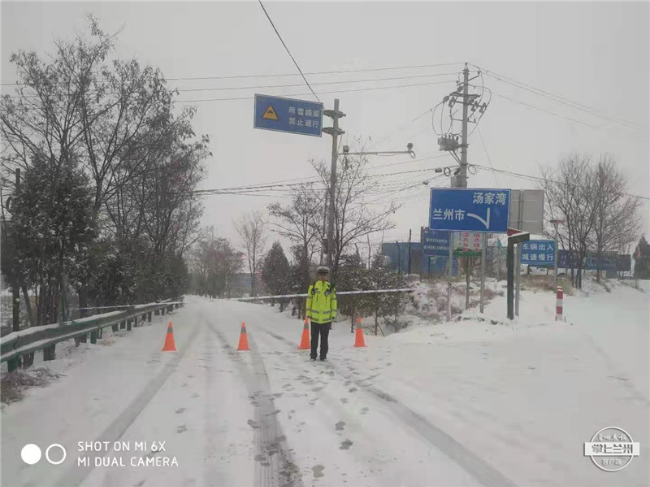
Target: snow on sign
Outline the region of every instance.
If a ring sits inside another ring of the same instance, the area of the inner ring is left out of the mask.
[[[323,104],[321,103],[256,94],[254,108],[254,128],[321,137],[323,110]]]
[[[485,232],[496,233],[506,233],[508,226],[508,218],[510,203],[510,189],[505,189],[432,188],[431,192],[429,225],[430,229],[441,230]]]
[[[530,240],[523,243],[521,253],[521,264],[544,266],[553,266],[555,261],[555,242],[548,240]]]

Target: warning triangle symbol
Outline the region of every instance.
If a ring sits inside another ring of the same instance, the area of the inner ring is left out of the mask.
[[[275,111],[271,105],[269,105],[269,106],[262,117],[264,119],[268,119],[278,121],[279,119]]]

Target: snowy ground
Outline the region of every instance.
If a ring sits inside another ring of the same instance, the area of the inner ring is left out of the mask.
[[[337,323],[331,333],[329,363],[308,363],[308,352],[297,350],[303,323],[267,306],[193,298],[172,316],[178,352],[160,352],[167,322],[163,321],[114,336],[107,332],[104,346],[84,345],[49,365],[66,375],[46,387],[29,390],[24,400],[2,408],[2,485],[13,486],[249,486],[253,485],[376,486],[434,486],[477,485],[562,486],[650,486],[648,453],[649,425],[648,293],[618,284],[608,293],[601,287],[588,287],[588,292],[565,297],[566,322],[554,322],[555,297],[551,292],[523,292],[520,317],[510,324],[505,319],[505,297],[495,296],[483,316],[473,311],[463,313],[461,321],[415,328],[385,337],[365,336],[367,348],[354,348],[349,323]],[[619,473],[604,473],[582,454],[582,444],[603,427],[615,425],[627,430],[641,446],[641,456]],[[20,461],[20,450],[25,443],[64,445],[69,455],[60,466],[43,461],[31,466]],[[128,441],[131,452],[78,453],[78,441]],[[121,457],[125,467],[78,467],[78,456]],[[179,466],[130,466],[131,458],[175,458]],[[241,322],[246,322],[251,351],[236,352]],[[165,452],[133,451],[136,442],[165,442]]]

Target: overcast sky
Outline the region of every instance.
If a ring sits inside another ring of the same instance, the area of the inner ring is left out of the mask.
[[[455,78],[466,62],[599,111],[600,117],[547,99],[485,75],[484,83],[495,95],[480,124],[469,140],[469,162],[524,174],[539,175],[539,165],[555,162],[561,155],[573,151],[612,154],[630,179],[630,193],[650,197],[649,128],[649,2],[548,3],[330,2],[265,2],[268,12],[304,72],[314,72],[456,63],[448,66],[306,76],[327,109],[337,96],[346,115],[341,124],[348,136],[372,137],[376,149],[400,150],[413,141],[418,159],[441,155],[429,114],[411,122],[455,88]],[[219,3],[160,2],[22,3],[2,2],[2,83],[15,82],[15,72],[8,57],[18,49],[52,52],[55,38],[70,38],[75,30],[87,33],[86,14],[93,13],[107,32],[123,29],[117,44],[117,57],[133,57],[160,68],[167,78],[177,78],[298,73],[257,2]],[[257,86],[249,89],[182,92],[179,100],[250,97],[244,100],[197,102],[198,112],[193,125],[197,134],[210,134],[213,157],[207,161],[208,175],[202,188],[221,188],[314,176],[309,159],[330,159],[331,137],[316,138],[253,129],[253,94],[309,94],[299,75],[292,77],[169,81],[170,85],[182,89]],[[411,228],[417,241],[420,227],[427,225],[429,190],[424,186],[404,191],[395,190],[436,175],[430,171],[375,178],[382,204],[392,198],[404,205],[394,216],[396,229],[385,234],[384,240],[406,239]],[[242,212],[265,208],[277,198],[250,196],[206,196],[204,224],[216,226],[216,234],[238,240],[231,220]],[[371,173],[382,174],[433,168],[454,163],[450,156],[411,163],[408,156],[371,158]],[[481,170],[469,178],[469,187],[534,188],[533,181]],[[392,85],[400,88],[327,94],[323,92],[372,88]],[[650,232],[650,205],[644,201],[644,231]],[[316,84],[335,81],[374,80],[381,78],[403,78],[398,80],[329,84]],[[631,124],[612,123],[612,117],[628,120]],[[299,85],[283,88],[261,88],[279,84]],[[437,179],[433,183],[448,186],[448,180]]]

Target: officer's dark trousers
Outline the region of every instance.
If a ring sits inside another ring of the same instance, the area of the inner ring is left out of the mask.
[[[331,322],[322,324],[315,323],[311,322],[311,358],[316,360],[318,353],[317,355],[319,340],[319,334],[321,339],[320,358],[325,359],[328,352],[328,338],[331,327]]]

